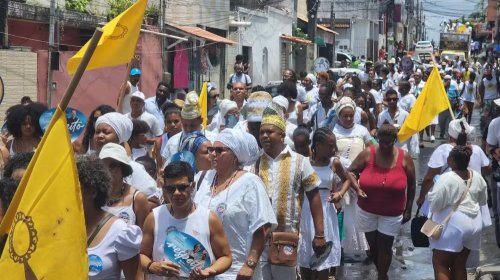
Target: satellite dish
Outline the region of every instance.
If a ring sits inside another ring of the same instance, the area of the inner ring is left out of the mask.
[[[314,64],[314,69],[316,73],[322,72],[326,72],[330,67],[329,60],[323,57],[319,57],[315,59]]]

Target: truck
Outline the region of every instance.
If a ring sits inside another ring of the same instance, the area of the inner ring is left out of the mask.
[[[450,59],[452,59],[456,56],[458,56],[463,60],[468,60],[470,56],[471,34],[469,33],[444,32],[443,32],[440,32],[440,40],[439,44],[440,50],[439,52],[441,57],[449,56]]]

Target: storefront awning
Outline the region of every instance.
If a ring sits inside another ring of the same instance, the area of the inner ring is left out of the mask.
[[[227,44],[232,45],[237,43],[233,41],[203,29],[198,27],[188,26],[178,26],[169,24],[168,26],[167,24],[167,29],[184,34],[185,35],[194,37],[198,39],[206,40],[214,42]]]
[[[299,37],[292,36],[283,34],[280,36],[282,40],[288,41],[294,43],[300,44],[309,45],[313,44],[313,42],[307,39],[306,39]]]

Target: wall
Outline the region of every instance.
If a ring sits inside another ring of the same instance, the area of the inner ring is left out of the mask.
[[[6,110],[13,105],[18,104],[23,96],[29,96],[32,100],[36,100],[37,90],[37,54],[30,52],[24,52],[8,50],[0,50],[0,76],[2,77],[4,84],[4,97],[0,107],[0,122],[3,123]]]
[[[17,46],[30,47],[33,52],[37,52],[39,50],[48,50],[49,25],[44,23],[34,22],[15,19],[8,19],[9,42],[11,46]],[[78,50],[84,43],[81,38],[81,31],[72,27],[64,27],[60,34],[60,45],[67,45],[69,50]]]
[[[246,21],[252,21],[252,26],[245,28],[241,28],[242,31],[241,38],[242,45],[252,47],[252,59],[251,63],[252,73],[253,85],[263,85],[270,81],[274,81],[281,80],[280,61],[280,35],[285,34],[292,35],[292,24],[293,20],[292,15],[276,9],[269,7],[264,12],[252,11],[246,9],[240,8],[240,15],[244,15]],[[267,78],[265,75],[263,60],[264,48],[267,48],[268,65],[267,66]],[[228,75],[232,73],[229,69],[233,70],[234,56],[229,56],[228,67]],[[230,48],[234,50],[237,46]]]
[[[96,107],[101,104],[116,105],[117,95],[121,84],[124,78],[129,76],[125,73],[126,65],[104,68],[85,72],[77,88],[69,106],[78,109],[87,115]],[[142,73],[140,83],[140,88],[147,97],[153,96],[158,82],[161,80],[162,72],[160,49],[158,37],[150,34],[141,34],[136,51],[136,55],[140,57],[140,66]],[[53,71],[53,80],[57,85],[52,96],[52,106],[58,104],[71,80],[72,76],[69,76],[66,71],[66,65],[69,58],[73,56],[75,52],[60,52],[60,62],[59,71]],[[38,100],[45,103],[47,99],[47,66],[48,56],[47,51],[38,51],[38,81],[37,85],[38,91]]]
[[[228,29],[229,19],[229,15],[235,15],[235,13],[230,11],[229,0],[171,0],[166,2],[165,20],[167,24],[182,25],[187,25],[192,26],[199,25],[226,30]]]

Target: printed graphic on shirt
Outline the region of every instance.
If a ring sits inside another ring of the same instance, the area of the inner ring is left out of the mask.
[[[130,218],[130,217],[129,213],[125,212],[120,212],[122,213],[119,213],[118,217],[123,220],[127,223],[129,222]]]
[[[92,254],[88,256],[89,264],[89,270],[88,275],[91,276],[95,276],[102,272],[103,268],[103,264],[102,260],[99,256]]]
[[[191,271],[196,268],[200,268],[203,269],[210,266],[211,262],[209,254],[205,248],[197,239],[190,235],[173,228],[168,228],[164,244],[164,253],[166,258],[180,266],[180,277],[189,277]]]

